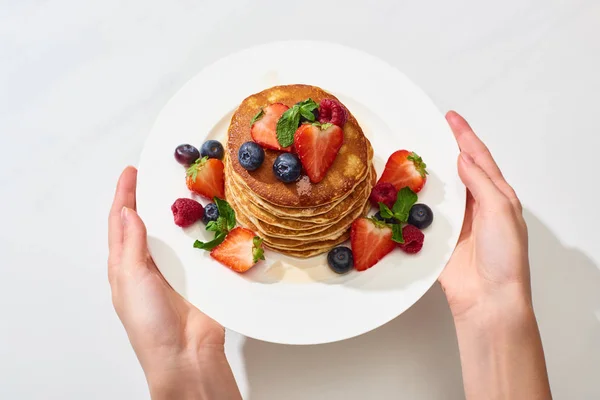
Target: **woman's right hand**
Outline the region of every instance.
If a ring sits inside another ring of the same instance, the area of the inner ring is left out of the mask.
[[[488,149],[475,134],[469,125],[460,115],[452,111],[446,115],[461,151],[458,161],[458,170],[460,177],[468,190],[465,216],[462,231],[456,248],[439,280],[445,292],[454,317],[463,317],[473,311],[492,306],[491,302],[506,302],[506,294],[514,295],[527,305],[531,304],[527,230],[519,200],[511,186],[507,183]]]
[[[467,202],[463,227],[456,249],[439,279],[454,317],[459,346],[465,392],[467,399],[509,399],[546,400],[551,398],[542,345],[532,305],[528,253],[527,227],[523,218],[521,205],[514,191],[504,178],[486,146],[479,139],[465,120],[455,112],[449,112],[446,117],[453,131],[461,151],[458,162],[458,172],[467,189]]]

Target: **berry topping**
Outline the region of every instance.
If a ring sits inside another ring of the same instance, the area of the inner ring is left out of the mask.
[[[342,128],[346,122],[348,118],[348,113],[345,107],[339,102],[333,99],[324,99],[320,102],[319,109],[319,122],[324,123],[331,123],[336,125]]]
[[[201,204],[196,201],[192,199],[184,198],[180,198],[175,201],[171,207],[173,213],[174,219],[175,224],[181,227],[187,227],[191,225],[202,218],[204,214],[204,210]]]
[[[402,234],[404,242],[397,245],[405,252],[411,254],[417,253],[422,249],[424,240],[424,234],[416,227],[412,225],[405,225],[402,230]]]
[[[222,161],[217,159],[204,157],[198,160],[188,168],[187,173],[186,182],[187,186],[190,190],[211,200],[215,197],[224,198],[224,166]]]
[[[217,205],[214,203],[210,203],[205,206],[204,210],[204,214],[202,218],[202,223],[207,224],[211,221],[217,221],[218,217],[219,217],[219,213]]]
[[[207,140],[202,146],[200,151],[201,157],[215,158],[216,159],[222,160],[224,154],[224,150],[222,145],[219,141],[215,140]]]
[[[398,191],[391,183],[385,182],[378,182],[372,190],[370,197],[370,201],[375,207],[379,208],[379,204],[380,202],[384,204],[390,208],[392,208],[396,200]]]
[[[396,244],[392,239],[392,229],[384,223],[365,218],[359,218],[352,223],[351,230],[351,244],[355,270],[362,271],[370,268],[395,248]]]
[[[333,249],[328,253],[327,259],[329,267],[336,273],[341,274],[348,273],[353,266],[353,258],[352,251],[347,247],[340,246]]]
[[[189,166],[195,162],[200,157],[200,153],[197,148],[189,144],[182,144],[177,147],[174,154],[176,161],[181,164],[185,166]]]
[[[283,153],[278,156],[275,161],[273,165],[273,172],[278,179],[284,183],[288,183],[296,181],[300,177],[301,171],[302,166],[299,158],[295,154],[287,153]]]
[[[262,240],[251,231],[241,227],[237,227],[230,231],[227,235],[224,241],[213,249],[210,254],[213,258],[236,272],[245,272],[255,265],[260,260],[264,260],[264,251],[262,247]]]
[[[379,182],[388,182],[394,185],[397,191],[405,187],[409,187],[413,192],[418,193],[423,187],[426,181],[427,176],[426,165],[420,156],[413,152],[405,150],[399,150],[392,154],[389,158]]]
[[[253,171],[259,168],[262,164],[264,160],[265,155],[264,151],[257,143],[249,141],[242,144],[238,152],[238,159],[241,166],[245,169],[249,171]]]
[[[330,123],[322,124],[316,123],[314,124],[304,124],[299,127],[295,134],[294,143],[294,147],[311,182],[316,183],[320,182],[325,176],[328,170],[332,165],[343,143],[343,130],[338,126]]]
[[[430,226],[433,221],[433,213],[430,207],[424,204],[419,203],[412,206],[409,212],[408,223],[422,230]]]
[[[261,110],[253,119],[251,127],[251,135],[253,140],[264,148],[275,150],[287,151],[291,151],[290,147],[284,147],[279,144],[277,136],[277,124],[280,118],[290,107],[280,103],[276,103],[268,106]]]
[[[373,219],[374,217],[376,220],[384,222],[388,224],[396,224],[400,223],[394,218],[384,218],[379,211],[377,213],[373,215]]]
[[[301,118],[311,122],[315,121],[314,111],[319,107],[313,100],[309,98],[296,104],[282,115],[277,124],[276,130],[277,132],[277,140],[281,146],[291,146],[294,142],[294,136],[300,124]]]

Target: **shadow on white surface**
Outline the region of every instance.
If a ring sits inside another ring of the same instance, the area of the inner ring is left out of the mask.
[[[453,322],[443,293],[437,283],[421,300],[399,317],[379,329],[356,338],[340,342],[314,346],[292,346],[273,344],[246,338],[243,348],[248,384],[248,400],[343,399],[347,400],[371,398],[377,399],[396,398],[444,399],[464,399],[456,338]]]
[[[529,231],[531,270],[534,305],[543,341],[553,394],[556,399],[600,399],[600,387],[597,382],[600,365],[600,291],[600,270],[589,257],[577,249],[566,247],[530,210],[525,210],[524,215],[528,225]]]

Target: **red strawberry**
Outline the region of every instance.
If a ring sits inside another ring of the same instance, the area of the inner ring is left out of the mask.
[[[264,251],[262,248],[262,240],[251,231],[245,228],[237,227],[228,233],[224,241],[212,250],[209,255],[224,265],[237,272],[245,272],[255,265],[260,260],[264,260]]]
[[[415,193],[419,192],[423,187],[427,178],[426,164],[423,162],[422,158],[415,153],[405,150],[399,150],[392,154],[389,158],[379,182],[388,182],[394,185],[397,191],[405,187],[409,187]]]
[[[328,123],[323,125],[315,124],[304,124],[299,127],[294,136],[294,147],[311,182],[316,183],[320,182],[325,177],[326,173],[333,163],[343,143],[343,131],[339,126]]]
[[[222,161],[218,159],[205,157],[198,160],[188,168],[187,172],[186,181],[187,186],[190,190],[207,198],[212,200],[215,196],[221,199],[225,198],[224,191],[224,165]]]
[[[280,103],[276,103],[268,106],[263,109],[255,116],[256,120],[251,127],[251,135],[254,141],[264,148],[290,152],[292,147],[282,147],[278,141],[276,131],[277,123],[280,118],[290,107]]]
[[[392,229],[385,225],[385,223],[366,218],[360,218],[355,220],[351,227],[351,245],[355,269],[359,271],[363,271],[373,266],[396,247],[396,242],[392,241]]]

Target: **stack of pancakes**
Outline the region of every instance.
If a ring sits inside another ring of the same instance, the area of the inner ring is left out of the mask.
[[[335,97],[319,88],[306,85],[289,85],[273,87],[244,99],[232,118],[228,133],[225,160],[225,186],[226,198],[235,211],[239,223],[255,232],[264,239],[264,244],[272,249],[291,256],[306,258],[325,252],[348,239],[350,226],[354,220],[366,214],[370,207],[368,198],[376,181],[376,174],[372,164],[373,150],[354,117],[349,112],[348,120],[343,127],[344,142],[333,164],[322,181],[314,185],[304,173],[297,182],[285,184],[277,179],[272,168],[275,158],[282,153],[266,149],[264,163],[255,171],[247,171],[238,162],[238,150],[242,144],[251,140],[250,125],[253,116],[262,108],[274,103],[282,103],[290,107],[300,101],[311,98],[319,104],[322,99]]]

